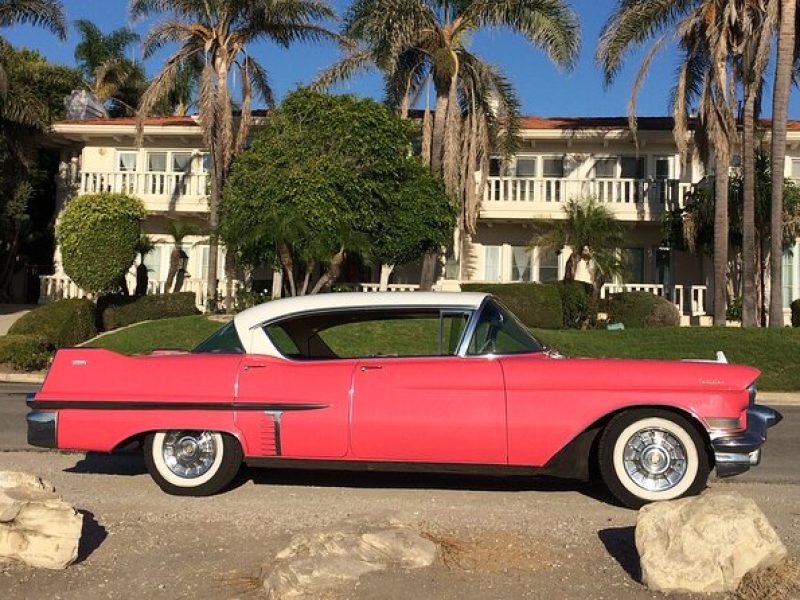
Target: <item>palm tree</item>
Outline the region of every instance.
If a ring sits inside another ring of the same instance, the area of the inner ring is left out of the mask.
[[[795,56],[795,26],[796,0],[780,0],[780,10],[776,69],[773,90],[772,125],[772,196],[771,219],[770,276],[769,327],[774,328],[784,327],[783,306],[782,262],[783,258],[782,238],[783,224],[783,187],[789,95],[792,82],[792,69]]]
[[[136,283],[134,296],[142,296],[147,294],[149,283],[149,276],[148,269],[145,263],[145,256],[155,249],[155,243],[148,235],[141,235],[136,245],[136,251],[139,255],[140,260],[136,270]]]
[[[743,196],[742,223],[742,327],[758,326],[757,288],[758,268],[756,246],[756,166],[755,131],[757,113],[760,112],[760,98],[763,87],[763,77],[769,59],[774,23],[774,0],[769,0],[766,5],[763,1],[748,1],[742,14],[744,37],[744,44],[739,62],[740,78],[743,92],[742,175]]]
[[[219,203],[222,191],[233,157],[244,149],[251,124],[253,101],[259,98],[269,105],[273,105],[273,95],[265,68],[248,52],[249,45],[266,39],[285,47],[296,41],[317,41],[323,39],[339,39],[336,35],[317,23],[321,20],[333,18],[335,13],[324,0],[132,0],[130,12],[133,19],[155,15],[160,18],[144,40],[144,53],[146,58],[169,43],[178,43],[180,48],[169,57],[142,97],[137,114],[139,141],[143,138],[144,120],[175,85],[181,66],[191,60],[201,59],[204,65],[200,87],[199,116],[205,140],[211,156],[211,177],[209,211],[210,240],[207,279],[207,294],[209,305],[216,305],[217,290]],[[238,75],[241,108],[236,133],[230,80],[235,71]]]
[[[574,281],[579,260],[591,261],[594,267],[594,279],[595,291],[604,282],[623,274],[625,269],[625,262],[619,252],[624,244],[625,232],[621,223],[617,221],[607,206],[592,198],[574,199],[567,202],[563,209],[565,216],[564,220],[544,221],[534,223],[535,234],[530,241],[530,249],[537,248],[559,252],[568,247],[572,250],[565,266],[564,281]]]
[[[91,92],[102,102],[119,100],[119,93],[131,77],[141,73],[141,67],[125,56],[127,50],[140,39],[139,35],[125,26],[105,34],[90,20],[76,20],[74,26],[81,38],[74,51],[75,62],[84,75]]]
[[[166,231],[174,245],[170,255],[168,272],[164,290],[165,294],[174,291],[181,291],[178,289],[172,289],[175,282],[176,276],[182,265],[185,255],[183,248],[183,242],[186,237],[196,235],[203,233],[202,228],[192,223],[176,219],[169,219]]]
[[[492,133],[496,125],[495,115],[502,115],[505,132],[503,144],[506,153],[513,154],[515,147],[519,102],[509,81],[501,71],[468,49],[470,36],[482,28],[507,27],[522,35],[531,43],[545,52],[557,66],[571,68],[577,58],[580,38],[578,18],[563,0],[468,0],[456,2],[449,0],[354,0],[345,18],[343,34],[360,44],[319,77],[316,87],[326,87],[374,65],[383,71],[388,100],[404,114],[432,87],[435,97],[435,113],[431,115],[427,103],[423,123],[422,156],[434,172],[442,176],[448,193],[461,199],[462,208],[458,230],[474,233],[483,183],[476,189],[474,178],[476,172],[487,174]],[[433,282],[436,254],[426,256],[422,276],[422,289],[429,289]]]
[[[726,321],[728,252],[728,187],[731,151],[736,135],[735,109],[736,105],[735,83],[732,60],[743,42],[737,3],[720,0],[664,0],[657,2],[646,0],[621,0],[602,31],[596,57],[609,85],[618,75],[625,57],[631,50],[652,38],[657,38],[641,63],[633,88],[629,109],[629,120],[634,133],[636,122],[635,111],[637,95],[655,55],[670,42],[677,41],[682,55],[672,102],[675,121],[674,136],[682,155],[686,154],[690,107],[698,101],[698,129],[695,135],[706,163],[709,145],[714,155],[715,214],[714,273],[714,324],[724,326]]]
[[[66,39],[66,20],[61,0],[0,0],[0,28],[9,27],[21,24],[30,24],[43,27],[51,31],[62,41]],[[5,100],[8,90],[8,83],[4,61],[0,61],[0,96]],[[0,35],[0,46],[6,48],[10,44]]]

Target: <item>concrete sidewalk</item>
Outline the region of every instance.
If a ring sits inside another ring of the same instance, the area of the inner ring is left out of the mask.
[[[22,316],[36,307],[36,305],[14,304],[0,304],[0,335],[6,335],[12,324]]]

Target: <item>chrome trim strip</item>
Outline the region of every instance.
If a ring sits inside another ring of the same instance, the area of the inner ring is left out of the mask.
[[[328,404],[304,403],[274,403],[220,402],[192,402],[124,401],[66,401],[32,400],[27,403],[32,409],[53,410],[142,410],[210,410],[267,411],[271,410],[286,411],[297,411],[318,410],[328,408]]]

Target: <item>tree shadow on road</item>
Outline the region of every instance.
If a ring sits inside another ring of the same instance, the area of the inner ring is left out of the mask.
[[[145,474],[146,470],[141,453],[131,452],[123,452],[111,454],[89,452],[73,466],[65,469],[64,472],[89,474],[114,475],[121,475],[132,476]]]
[[[609,528],[598,531],[598,537],[604,545],[609,553],[620,565],[634,581],[641,582],[641,570],[639,556],[635,543],[635,527],[629,526],[627,527]]]
[[[98,523],[93,513],[86,510],[77,510],[83,517],[83,522],[81,536],[79,544],[77,563],[85,561],[102,543],[108,535],[106,528]]]

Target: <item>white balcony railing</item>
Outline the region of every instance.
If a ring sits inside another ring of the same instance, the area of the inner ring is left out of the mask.
[[[678,309],[681,314],[693,316],[703,316],[707,314],[706,304],[707,286],[703,285],[690,285],[687,296],[685,286],[678,284],[667,286],[660,284],[634,284],[605,284],[601,289],[601,298],[606,298],[611,294],[634,291],[647,292],[670,300]]]
[[[691,184],[674,180],[632,179],[595,179],[497,177],[496,177],[488,177],[481,209],[481,217],[489,218],[563,218],[562,206],[571,199],[592,197],[607,205],[618,218],[629,220],[648,220],[659,217],[664,210],[682,206],[686,195],[691,188]]]
[[[189,211],[206,210],[209,191],[209,175],[205,173],[111,172],[81,172],[78,193],[83,194],[104,192],[125,193],[141,197],[144,201],[147,208],[151,210],[185,210]]]
[[[90,297],[90,295],[79,287],[66,275],[48,275],[40,277],[40,291],[39,304],[45,304],[65,299]],[[192,278],[184,280],[181,292],[194,292],[196,305],[201,311],[206,309],[207,285],[205,280]],[[148,284],[148,294],[166,294],[166,282],[162,280],[151,280]],[[218,281],[217,295],[220,299],[224,298],[227,292],[227,280]],[[232,296],[235,298],[242,284],[237,280],[232,280]],[[135,286],[135,277],[127,276],[128,289],[133,290]]]

